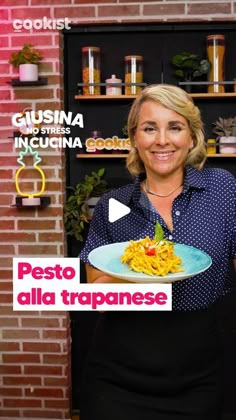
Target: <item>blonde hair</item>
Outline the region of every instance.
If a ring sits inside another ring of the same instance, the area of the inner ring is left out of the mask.
[[[203,125],[199,108],[194,103],[190,95],[185,91],[177,86],[164,84],[159,84],[146,87],[135,100],[132,105],[128,118],[128,133],[132,148],[129,153],[126,164],[127,168],[132,175],[138,175],[146,170],[135,146],[134,137],[137,126],[141,106],[145,101],[150,100],[161,104],[167,108],[185,117],[188,122],[193,142],[193,147],[189,152],[185,164],[192,166],[200,170],[203,166],[206,159],[206,149],[204,139]]]

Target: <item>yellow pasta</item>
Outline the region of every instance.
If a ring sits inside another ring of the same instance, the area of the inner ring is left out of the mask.
[[[162,240],[157,243],[156,239],[151,239],[148,237],[146,237],[137,241],[131,241],[125,249],[124,253],[121,257],[121,262],[124,264],[128,264],[130,269],[136,272],[140,272],[145,274],[159,276],[165,276],[169,273],[174,273],[183,271],[181,268],[182,262],[180,257],[174,254],[174,244],[166,240]]]

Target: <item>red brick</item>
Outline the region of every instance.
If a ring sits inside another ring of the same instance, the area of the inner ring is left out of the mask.
[[[231,10],[231,3],[229,2],[224,2],[220,3],[200,3],[188,4],[187,7],[187,13],[190,14],[194,14],[198,15],[202,14],[206,14],[211,16],[215,14],[230,14]]]
[[[13,232],[9,232],[4,234],[4,238],[0,236],[0,242],[16,242],[14,241],[21,242],[35,242],[35,234],[31,233],[21,232],[23,233]]]
[[[40,73],[43,74],[41,73],[46,73],[47,76],[47,73],[52,73],[53,71],[53,64],[51,63],[41,62],[40,65]]]
[[[28,418],[33,418],[52,419],[69,419],[70,417],[69,411],[64,413],[60,410],[60,411],[55,410],[48,411],[50,410],[23,410],[23,413],[24,419],[30,417]]]
[[[59,398],[63,398],[63,392],[61,388],[34,388],[32,393],[30,389],[25,389],[25,393],[26,397],[30,397],[30,396],[34,397],[38,397]]]
[[[36,111],[41,110],[47,110],[49,109],[53,111],[56,110],[61,110],[59,101],[52,101],[50,102],[36,103],[35,105],[35,109]],[[1,108],[0,110],[1,112]]]
[[[22,391],[24,391],[20,388],[1,387],[1,391],[0,392],[1,396],[8,396],[6,397],[13,396],[22,396]]]
[[[31,218],[36,216],[36,212],[35,208],[31,209],[31,208],[24,209],[26,208],[18,208],[12,207],[14,208],[4,207],[0,208],[0,218],[1,216],[6,217],[18,217],[25,218],[23,217]],[[6,204],[4,201],[2,204]],[[0,194],[0,198],[1,200],[1,196]],[[14,196],[15,198],[15,195]]]
[[[12,258],[8,258],[4,257],[5,258],[0,258],[0,267],[12,267]],[[1,315],[2,313],[2,307],[1,309]]]
[[[4,354],[3,352],[2,357],[3,363],[10,364],[19,364],[24,363],[22,364],[36,363],[40,363],[40,356],[37,354],[26,354],[28,353],[22,354],[17,353],[11,354],[8,353]]]
[[[73,20],[74,17],[77,20],[81,18],[94,18],[95,16],[95,10],[94,6],[79,7],[73,6],[75,7],[56,7],[54,8],[54,12],[55,18],[64,18],[65,16]]]
[[[28,330],[18,329],[16,330],[10,329],[6,330],[3,330],[2,335],[3,339],[38,339],[40,338],[39,333],[39,331],[33,330]]]
[[[0,191],[3,192],[8,192],[15,191],[15,183],[13,182],[7,181],[9,182],[5,181],[7,182],[0,182]]]
[[[43,363],[48,364],[59,365],[63,365],[67,364],[68,360],[68,358],[67,354],[58,354],[54,355],[50,354],[46,354],[44,355],[43,356]]]
[[[3,351],[12,352],[19,351],[19,343],[13,342],[5,342],[1,341],[0,344],[0,351],[5,352]]]
[[[13,195],[5,194],[1,194],[0,197],[0,205],[5,205],[10,206],[12,204],[13,200]]]
[[[62,216],[63,212],[63,209],[60,207],[56,207],[57,206],[53,207],[48,207],[43,209],[43,208],[38,209],[38,212],[41,218],[46,217],[46,218],[51,217],[53,217]]]
[[[71,4],[72,2],[72,0],[43,0],[43,4],[46,5],[51,5],[49,6],[53,5],[66,4]],[[31,0],[31,5],[33,6],[40,5],[42,4],[42,0]]]
[[[42,7],[36,8],[26,7],[28,8],[18,8],[12,9],[11,16],[12,20],[15,19],[40,19],[44,17],[45,15],[47,18],[51,18],[50,13],[50,8],[46,8]]]
[[[68,400],[66,399],[62,399],[58,400],[45,400],[44,404],[45,406],[45,408],[64,408],[64,409],[68,408]]]
[[[12,268],[10,269],[4,269],[4,268],[0,270],[0,279],[6,279],[4,280],[12,279]],[[5,235],[1,234],[3,235],[1,236],[5,236],[6,233],[3,234]]]
[[[0,294],[0,302],[1,304],[5,303],[3,304],[8,303],[13,303],[13,299],[12,294],[11,294],[4,293]]]
[[[117,3],[117,0],[100,0],[102,1],[96,0],[74,0],[74,3],[77,4],[91,4],[108,3],[113,4]],[[132,0],[128,0],[129,3],[133,1]],[[136,3],[139,1],[135,0],[134,1]],[[126,2],[127,2],[127,0],[123,0]],[[119,0],[119,4],[121,1]]]
[[[54,233],[49,232],[45,233],[39,233],[39,242],[59,242],[63,241],[64,234],[62,233]]]
[[[8,20],[9,18],[9,13],[7,12],[10,12],[6,9],[0,9],[0,20]]]
[[[42,375],[57,376],[61,376],[62,374],[62,367],[60,366],[45,366],[39,365],[41,366],[33,365],[25,365],[24,368],[24,374],[27,375],[40,375],[40,378]]]
[[[8,419],[12,417],[19,418],[20,418],[20,411],[15,409],[14,410],[10,409],[9,410],[7,409],[1,409],[0,407],[0,417],[4,417]]]
[[[4,377],[3,380],[3,384],[6,385],[12,385],[14,386],[19,385],[23,386],[24,385],[29,386],[29,384],[32,385],[36,385],[40,386],[42,383],[41,379],[40,377],[28,376],[23,376],[17,375],[19,376],[12,376]]]
[[[16,157],[14,157],[8,156],[6,160],[6,157],[0,157],[0,165],[1,167],[6,166],[16,166]]]
[[[3,255],[13,255],[14,253],[14,251],[15,249],[13,245],[0,245],[0,254]]]
[[[11,33],[13,29],[12,24],[12,22],[2,22],[1,25],[1,34],[7,34],[7,35]],[[2,6],[2,1],[3,1],[5,0],[1,0],[1,4]]]
[[[67,387],[68,385],[68,379],[65,377],[60,377],[62,378],[56,377],[44,377],[43,380],[43,385],[46,386],[56,386]]]
[[[20,375],[21,373],[21,368],[20,366],[10,365],[0,365],[0,374],[3,375],[17,375],[15,374]]]
[[[0,148],[0,152],[3,153],[10,153],[14,151],[14,148],[12,140],[11,142],[7,142],[1,143]],[[0,132],[0,136],[2,132],[2,131],[1,129]],[[3,178],[5,178],[4,176]]]
[[[28,317],[26,318],[22,318],[21,323],[22,321],[22,327],[41,328],[58,328],[59,326],[59,320],[55,318],[32,318]]]
[[[6,318],[7,317],[1,317],[0,320],[0,326],[3,327],[18,327],[18,322],[17,318],[10,317]]]
[[[139,15],[140,13],[139,5],[118,5],[114,6],[98,6],[98,16],[101,17],[106,17],[113,16],[111,17],[124,16],[132,16]]]
[[[52,255],[57,255],[57,246],[55,245],[19,245],[19,250],[18,254],[21,255],[36,255],[40,256],[45,255],[49,256]]]
[[[10,91],[8,90],[0,90],[0,100],[10,100],[11,98]]]
[[[10,230],[14,229],[14,221],[12,220],[0,220],[0,230]]]
[[[11,123],[11,116],[9,115],[7,116],[0,116],[0,126],[9,126],[13,125]],[[3,70],[1,71],[1,64],[0,67],[0,72],[4,72],[3,71]]]
[[[16,4],[15,0],[1,0],[1,4],[2,8],[4,6],[16,6]],[[23,5],[27,6],[28,4],[28,0],[17,0],[17,5],[20,6],[25,6]]]
[[[0,290],[1,292],[8,291],[12,291],[12,282],[3,281],[1,282],[0,283]],[[12,278],[12,273],[10,272],[8,273],[11,273],[9,277],[10,278]],[[0,275],[1,277],[2,275],[2,271],[4,270],[1,270]],[[6,275],[5,278],[7,278]]]
[[[54,220],[39,220],[41,219],[37,220],[37,231],[40,230],[46,230],[47,232],[50,230],[55,230],[56,226],[56,221]],[[20,230],[35,230],[35,220],[18,220],[17,223],[17,229]]]
[[[185,11],[185,6],[182,2],[182,4],[162,4],[144,5],[143,8],[143,16],[150,15],[154,17],[156,15],[160,16],[167,15],[184,15]]]
[[[31,342],[23,342],[23,351],[29,352],[44,353],[55,353],[60,352],[60,345],[59,343],[55,343],[53,342],[49,343],[37,342],[39,343]]]
[[[48,339],[61,340],[59,341],[64,340],[67,338],[67,331],[65,330],[44,330],[43,332],[43,336],[42,338],[46,340]]]
[[[16,100],[21,99],[26,99],[24,98],[31,99],[49,99],[54,97],[54,93],[52,89],[44,89],[40,88],[32,89],[22,89],[22,87],[19,91],[19,89],[15,91],[15,93],[14,97]],[[5,99],[9,99],[7,98],[2,98]]]
[[[1,102],[0,105],[0,113],[5,113],[7,109],[7,113],[11,113],[22,112],[23,109],[27,107],[31,107],[32,109],[32,103],[28,102],[17,102],[19,103],[13,102]]]
[[[14,398],[9,399],[5,398],[3,399],[3,403],[5,407],[42,407],[42,400],[40,399],[31,399],[27,398],[26,400],[25,396],[23,399],[12,399]]]
[[[34,45],[40,46],[48,46],[53,44],[53,39],[52,35],[40,33],[30,33],[30,42]],[[29,35],[26,34],[25,36],[19,36],[19,34],[18,34],[11,36],[12,47],[21,47],[24,43],[28,43],[29,41]],[[45,4],[45,0],[43,1]]]

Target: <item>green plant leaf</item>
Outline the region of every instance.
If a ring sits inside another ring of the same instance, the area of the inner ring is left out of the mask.
[[[162,227],[160,223],[158,222],[156,222],[155,229],[155,239],[157,243],[164,239],[164,232]]]

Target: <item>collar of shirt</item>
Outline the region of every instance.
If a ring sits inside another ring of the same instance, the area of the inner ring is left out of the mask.
[[[187,193],[190,189],[197,189],[195,190],[207,189],[207,184],[202,172],[190,166],[185,167],[184,185],[183,194]],[[135,179],[134,183],[134,187],[132,193],[132,198],[135,204],[137,204],[140,200],[141,190],[140,185],[142,181],[146,178],[146,174],[142,173]]]

